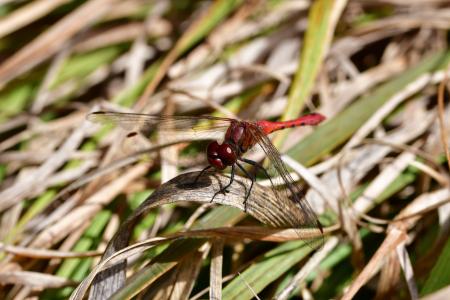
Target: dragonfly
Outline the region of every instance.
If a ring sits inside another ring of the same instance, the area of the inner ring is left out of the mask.
[[[193,184],[209,169],[222,171],[229,167],[231,168],[230,178],[229,182],[212,196],[211,203],[218,194],[226,194],[228,188],[233,184],[237,168],[250,179],[251,183],[244,197],[244,209],[256,179],[256,174],[251,174],[242,164],[247,164],[262,172],[271,182],[273,192],[278,200],[288,198],[299,208],[296,224],[299,228],[308,228],[319,229],[323,234],[323,228],[315,213],[306,199],[302,188],[296,184],[282,160],[280,154],[269,138],[269,134],[282,129],[303,126],[316,126],[326,119],[320,113],[310,113],[289,121],[271,121],[265,120],[247,121],[229,118],[210,116],[193,116],[153,115],[134,113],[125,113],[106,111],[98,111],[89,114],[87,118],[91,121],[103,123],[113,123],[127,130],[132,130],[127,136],[134,136],[139,131],[147,135],[150,131],[155,131],[167,142],[185,139],[191,137],[198,139],[212,139],[205,150],[208,164],[196,177]],[[260,147],[268,159],[267,165],[243,157],[247,152],[256,145]],[[222,143],[217,142],[222,137]]]

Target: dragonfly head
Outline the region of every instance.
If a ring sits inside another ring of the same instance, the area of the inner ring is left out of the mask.
[[[224,143],[220,145],[217,141],[213,141],[208,145],[207,150],[207,155],[208,161],[210,165],[219,170],[223,170],[227,167],[232,165],[237,161],[237,156],[233,148],[228,143]]]

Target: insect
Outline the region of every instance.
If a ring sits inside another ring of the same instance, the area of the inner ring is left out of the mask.
[[[150,130],[157,130],[160,136],[163,136],[166,142],[185,139],[190,136],[196,139],[212,139],[206,150],[207,159],[209,164],[198,174],[194,182],[195,183],[204,172],[211,168],[221,171],[228,167],[231,167],[230,181],[212,196],[211,202],[220,193],[225,194],[234,181],[236,167],[252,180],[244,198],[244,208],[257,176],[252,174],[242,165],[245,163],[262,172],[271,182],[273,191],[277,199],[288,198],[293,201],[299,207],[298,226],[305,228],[318,228],[323,233],[322,226],[314,212],[308,203],[301,188],[297,186],[281,159],[280,154],[267,135],[282,129],[308,125],[315,126],[326,119],[323,115],[316,113],[306,114],[292,121],[274,122],[265,120],[253,121],[243,121],[235,119],[210,116],[156,116],[144,114],[99,111],[88,115],[88,119],[95,122],[112,122],[126,129],[135,130],[128,135],[135,135],[136,130],[146,132]],[[259,145],[264,152],[269,162],[267,167],[257,162],[245,158],[242,156],[255,145]],[[222,136],[222,144],[216,140]],[[285,185],[281,190],[279,185]]]

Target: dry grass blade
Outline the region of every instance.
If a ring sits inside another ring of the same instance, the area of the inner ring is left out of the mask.
[[[388,235],[369,262],[364,268],[363,270],[353,282],[347,291],[343,294],[342,300],[347,300],[352,299],[360,288],[371,278],[376,274],[384,262],[386,257],[388,257],[388,254],[395,250],[400,244],[406,241],[407,237],[405,232],[394,227],[388,234]]]
[[[386,258],[388,258],[390,253],[396,250],[400,246],[407,241],[407,236],[406,231],[414,225],[422,216],[422,210],[427,211],[427,207],[435,207],[436,204],[441,204],[447,202],[450,198],[450,191],[447,189],[442,189],[430,194],[426,194],[419,197],[409,205],[397,216],[398,224],[393,224],[388,231],[387,236],[377,251],[363,270],[353,282],[344,295],[342,299],[352,299],[357,292],[368,280],[374,276],[385,262]]]
[[[301,238],[306,240],[310,239],[312,240],[321,238],[323,234],[330,234],[340,229],[340,225],[335,225],[323,228],[323,232],[318,229],[295,229],[291,228],[287,229],[249,226],[239,226],[220,228],[214,228],[202,230],[192,230],[175,234],[170,236],[187,237],[198,237],[219,238],[240,240],[244,239],[275,242],[283,242],[295,240]]]
[[[445,124],[444,111],[445,111],[444,106],[444,92],[445,86],[448,81],[448,72],[445,72],[444,79],[440,84],[439,86],[438,95],[438,109],[439,123],[441,134],[441,138],[447,160],[447,164],[450,171],[450,148],[448,140],[448,134],[446,134],[450,131],[446,128]]]
[[[86,111],[81,111],[58,119],[54,121],[42,124],[39,123],[34,125],[32,128],[23,131],[11,137],[0,142],[0,151],[4,151],[9,148],[14,146],[23,141],[28,139],[36,134],[42,134],[67,130],[79,126],[81,120],[85,119]],[[34,121],[27,116],[24,121],[24,125]],[[7,123],[2,125],[8,125]],[[11,130],[12,128],[6,129]]]
[[[115,45],[116,44],[134,40],[139,38],[144,32],[151,36],[164,36],[170,32],[170,25],[161,19],[155,18],[144,24],[140,22],[132,23],[115,27],[86,36],[74,45],[74,51],[79,52],[85,52],[95,50],[99,48]]]
[[[195,21],[185,32],[183,36],[179,39],[177,43],[164,59],[154,78],[147,86],[139,100],[136,106],[137,109],[142,109],[150,96],[154,93],[159,84],[165,76],[170,67],[176,60],[183,53],[196,42],[200,39],[212,28],[240,2],[235,0],[231,1],[227,1],[219,0],[212,4],[208,10],[202,14],[202,16]]]
[[[360,143],[369,133],[373,131],[375,127],[379,125],[387,115],[393,111],[399,104],[407,99],[416,93],[424,88],[429,82],[431,78],[431,74],[425,74],[409,84],[402,90],[397,93],[388,101],[374,114],[371,117],[352,137],[349,142],[345,146],[347,149],[356,145]]]
[[[201,203],[214,203],[232,206],[246,212],[263,223],[276,227],[289,228],[298,226],[295,215],[299,209],[293,202],[288,199],[283,199],[286,201],[279,201],[272,193],[270,188],[254,185],[252,192],[244,205],[244,198],[245,192],[250,186],[250,180],[239,176],[235,176],[236,183],[232,184],[229,191],[226,195],[218,194],[212,202],[212,195],[229,182],[230,178],[224,174],[218,173],[208,173],[200,177],[197,183],[193,184],[198,172],[182,174],[171,180],[160,187],[141,205],[140,209],[136,210],[133,217],[134,218],[148,212],[151,208],[162,205],[182,201],[189,201]]]
[[[114,199],[125,187],[145,173],[149,166],[145,164],[141,164],[135,166],[126,172],[120,177],[106,185],[100,190],[85,201],[83,205],[74,209],[62,219],[49,226],[36,237],[30,245],[33,247],[48,247],[49,245],[53,245],[65,237],[67,233],[77,229],[81,225],[88,220],[94,217],[94,215],[100,211],[102,207]]]
[[[142,294],[147,299],[166,299],[175,300],[179,299],[181,300],[188,299],[199,273],[203,259],[205,258],[205,252],[208,253],[209,245],[204,245],[208,247],[202,247],[204,251],[195,251],[186,256],[170,273],[166,278],[166,279],[157,283],[159,289],[149,289]]]
[[[274,299],[281,300],[288,299],[293,290],[301,284],[304,280],[307,275],[314,270],[327,255],[338,245],[339,239],[336,237],[332,237],[327,240],[323,248],[319,252],[315,253],[312,257],[301,269],[294,277],[290,282],[286,288],[277,295]]]
[[[0,87],[3,86],[12,79],[24,73],[50,57],[59,50],[70,39],[76,34],[106,13],[117,0],[90,0],[68,16],[55,25],[46,32],[34,40],[26,47],[4,62],[0,66]]]
[[[353,208],[356,214],[364,212],[369,211],[376,205],[375,199],[408,167],[408,165],[415,159],[415,155],[411,153],[405,152],[397,158],[379,174],[365,190],[363,194],[356,199],[354,203]]]
[[[222,282],[223,278],[222,277],[223,255],[223,251],[224,241],[221,239],[217,239],[212,241],[211,261],[210,276],[210,287],[209,298],[218,300],[222,299]]]
[[[143,215],[147,213],[153,208],[161,205],[183,201],[206,203],[210,203],[212,196],[217,191],[228,183],[229,178],[221,173],[208,173],[198,179],[197,185],[193,183],[198,173],[186,173],[179,176],[164,184],[153,193],[133,214],[121,227],[115,236],[110,242],[108,248],[105,253],[106,258],[123,248],[128,244],[130,233],[130,229]],[[213,202],[236,207],[244,211],[264,223],[276,227],[298,227],[296,214],[299,208],[291,201],[287,199],[283,202],[278,199],[268,188],[257,185],[254,186],[252,192],[245,205],[243,196],[250,183],[248,179],[237,177],[235,183],[229,187],[229,192],[225,195],[218,195]],[[122,286],[124,278],[122,274],[126,265],[122,264],[115,267],[112,273],[105,273],[96,281],[90,295],[110,295],[111,292]],[[305,236],[306,239],[314,240],[322,236],[316,237],[309,236]],[[302,231],[296,231],[297,237],[302,239]]]
[[[122,168],[137,162],[144,154],[148,154],[162,149],[169,146],[175,145],[179,143],[179,142],[175,142],[167,144],[160,144],[149,147],[126,156],[126,157],[117,160],[103,167],[97,169],[89,173],[87,173],[82,177],[71,184],[59,192],[55,199],[55,200],[60,198],[73,191],[80,188],[84,185],[93,181],[101,177],[109,174]],[[0,154],[0,159],[2,157]]]
[[[448,287],[442,288],[442,289],[434,293],[433,293],[421,298],[423,300],[445,300],[447,299],[449,294],[450,294],[450,286]]]
[[[112,255],[102,260],[91,272],[83,281],[72,294],[70,298],[71,300],[79,299],[83,299],[85,294],[89,288],[96,275],[104,269],[120,262],[134,254],[140,253],[156,245],[173,240],[169,238],[153,238],[153,239],[121,249],[121,250],[116,252]],[[109,293],[113,293],[110,290]]]
[[[399,245],[396,249],[397,256],[404,273],[409,290],[411,298],[412,299],[419,299],[419,296],[417,286],[414,277],[414,275],[411,261],[404,243]]]
[[[27,197],[36,189],[37,189],[46,181],[48,177],[65,163],[71,155],[79,146],[86,134],[86,133],[91,125],[86,121],[79,128],[75,129],[71,135],[58,150],[55,154],[50,157],[36,170],[21,180],[17,180],[12,186],[0,192],[0,211],[1,211],[11,206],[18,201]]]
[[[173,288],[170,299],[172,300],[183,299],[189,299],[189,296],[191,293],[199,274],[204,257],[204,255],[199,251],[195,251],[192,255],[188,255],[181,263],[177,270],[175,283],[173,284]],[[206,253],[209,251],[205,251]]]
[[[336,299],[375,295],[375,299],[427,296],[450,284],[450,243],[447,238],[450,231],[450,106],[448,101],[450,0],[332,0],[263,1],[221,0],[198,1],[150,0],[40,0],[30,1],[0,0],[0,298],[10,299],[94,299],[196,299],[209,297],[242,300],[274,298]],[[204,151],[210,141],[222,143],[233,120],[279,121],[318,111],[327,121],[314,128],[292,128],[267,135],[244,129],[244,137],[257,136],[277,163],[279,177],[264,162],[266,154],[256,145],[240,157],[266,166],[266,172],[251,163],[235,167],[238,175],[226,194],[213,195],[231,182],[230,171],[205,173],[194,185],[195,172],[211,165],[211,151]],[[107,122],[93,124],[85,115],[100,110],[123,113],[88,118]],[[255,181],[250,194],[250,179]],[[247,191],[251,196],[244,206]]]
[[[396,222],[400,222],[404,224],[407,228],[413,227],[423,215],[431,210],[438,208],[438,207],[447,203],[450,201],[450,190],[447,188],[443,188],[430,193],[423,194],[418,197],[410,204],[401,211],[394,220]]]
[[[393,252],[388,255],[386,262],[382,268],[380,274],[380,279],[378,283],[377,289],[377,293],[376,298],[379,299],[383,299],[383,297],[387,297],[392,294],[400,279],[401,268],[399,262],[397,254]]]
[[[0,21],[0,38],[23,27],[48,13],[52,10],[61,5],[69,1],[70,0],[38,0],[40,1],[35,1],[19,9],[10,15],[6,17]]]
[[[313,189],[321,196],[325,203],[326,203],[331,207],[337,203],[337,199],[334,196],[330,190],[322,181],[306,168],[299,163],[294,160],[286,155],[283,155],[282,158],[285,163],[293,169],[301,176],[300,178],[304,179],[312,189]],[[321,211],[326,206],[316,201],[311,204],[315,207],[320,207],[323,208],[316,211]],[[337,213],[337,211],[334,212]]]
[[[60,258],[76,258],[98,256],[102,254],[102,253],[98,251],[91,251],[79,253],[73,252],[68,252],[51,250],[43,249],[29,248],[16,246],[6,245],[0,243],[0,250],[18,256],[33,258],[45,259]]]
[[[24,286],[31,287],[37,289],[56,288],[75,285],[75,282],[66,279],[51,275],[45,274],[39,272],[21,271],[8,271],[0,273],[0,285],[13,284],[19,284]]]

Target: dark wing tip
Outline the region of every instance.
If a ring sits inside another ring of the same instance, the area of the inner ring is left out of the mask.
[[[105,115],[107,113],[103,111],[95,111],[97,112],[92,112],[88,114],[87,113],[86,119],[92,122],[96,122],[98,121],[96,117],[97,116],[101,115]]]
[[[136,136],[138,133],[135,131],[128,133],[126,137],[129,138]]]
[[[324,234],[323,226],[319,220],[317,220],[317,225],[322,234]]]

